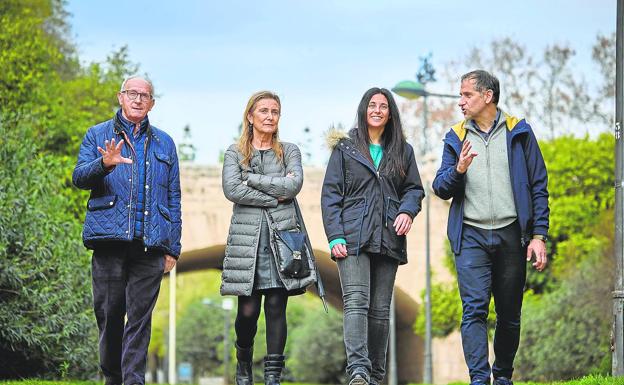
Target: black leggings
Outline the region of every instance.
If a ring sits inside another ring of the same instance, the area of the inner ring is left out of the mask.
[[[249,296],[239,296],[237,314],[235,324],[235,328],[238,346],[243,347],[252,347],[257,330],[257,321],[259,317],[262,298],[264,294],[264,309],[266,325],[266,336],[267,354],[283,354],[287,336],[286,308],[288,299],[287,291],[283,289],[265,289],[267,290],[255,291]]]

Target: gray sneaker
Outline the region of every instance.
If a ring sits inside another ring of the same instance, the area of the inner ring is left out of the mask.
[[[349,385],[369,385],[369,377],[367,373],[364,369],[358,368],[357,368],[352,371],[351,378],[350,377]]]

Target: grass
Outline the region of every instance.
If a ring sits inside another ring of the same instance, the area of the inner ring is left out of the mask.
[[[592,375],[579,379],[569,381],[549,382],[545,383],[531,382],[514,382],[515,385],[624,385],[624,377],[607,377],[596,375],[597,376]],[[0,381],[0,385],[101,385],[103,382],[81,381],[49,381],[33,379],[32,380],[12,381]],[[318,385],[316,384],[285,383],[282,385]],[[467,383],[461,382],[455,382],[447,385],[468,385]],[[408,384],[411,385],[424,385],[422,384]]]

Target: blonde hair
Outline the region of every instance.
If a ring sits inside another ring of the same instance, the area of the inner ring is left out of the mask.
[[[253,112],[258,101],[262,99],[271,99],[276,101],[281,111],[281,103],[278,95],[270,91],[260,91],[252,94],[247,103],[243,116],[241,135],[238,141],[238,148],[242,155],[241,165],[245,166],[249,166],[253,153],[253,147],[252,143],[253,135],[253,127],[248,119],[248,115]],[[276,125],[276,130],[273,134],[272,143],[272,148],[281,163],[283,156],[282,146],[279,140],[278,128]]]

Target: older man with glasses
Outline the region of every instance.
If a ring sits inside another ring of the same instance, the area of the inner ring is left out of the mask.
[[[73,183],[79,188],[90,191],[82,239],[86,247],[93,250],[92,269],[94,308],[99,330],[100,367],[108,385],[119,384],[144,384],[147,352],[150,337],[152,312],[158,296],[162,276],[173,268],[180,253],[181,219],[179,170],[175,144],[169,135],[150,124],[147,115],[155,103],[152,83],[143,77],[133,76],[124,81],[117,96],[121,107],[112,119],[91,127],[84,137],[73,174]]]

